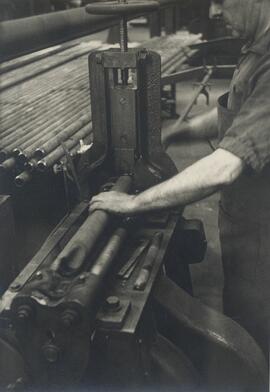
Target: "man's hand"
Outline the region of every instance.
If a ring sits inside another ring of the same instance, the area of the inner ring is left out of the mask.
[[[119,215],[131,215],[135,213],[135,195],[129,195],[124,193],[113,191],[108,192],[104,192],[97,195],[92,198],[89,204],[89,212],[92,212],[96,210],[103,210]]]

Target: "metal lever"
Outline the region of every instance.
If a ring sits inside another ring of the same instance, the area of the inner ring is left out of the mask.
[[[134,289],[140,291],[144,290],[148,281],[155,262],[157,256],[159,251],[161,242],[163,237],[163,233],[161,232],[157,232],[154,236],[145,258],[145,262],[136,280],[134,285]]]
[[[128,279],[132,273],[137,264],[137,262],[144,251],[148,246],[149,244],[149,240],[145,240],[139,247],[137,247],[133,253],[130,258],[127,262],[120,270],[117,275],[121,278],[124,279]]]

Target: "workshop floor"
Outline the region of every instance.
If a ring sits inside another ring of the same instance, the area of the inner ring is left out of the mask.
[[[208,246],[206,257],[202,263],[191,266],[191,271],[194,291],[194,295],[205,304],[222,312],[222,297],[223,277],[218,229],[218,205],[219,195],[215,194],[209,198],[186,207],[184,214],[186,218],[194,218],[203,220]],[[182,170],[197,160],[211,153],[211,147],[207,141],[183,141],[180,140],[171,144],[167,150],[168,153],[174,161],[179,171]],[[181,110],[189,103],[193,93],[193,81],[178,84],[177,89],[178,114],[181,114]],[[211,82],[210,99],[210,107],[214,106],[219,95],[226,90],[227,82],[223,80],[215,80]],[[197,105],[194,106],[190,114],[192,116],[208,109],[204,96],[200,96]]]

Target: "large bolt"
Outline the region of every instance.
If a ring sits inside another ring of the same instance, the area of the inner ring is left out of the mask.
[[[87,275],[83,273],[83,275],[82,273],[79,277],[79,281],[82,283],[84,283],[86,281]]]
[[[101,53],[97,53],[96,56],[96,63],[98,64],[102,64],[103,58],[102,54]]]
[[[26,320],[30,318],[32,314],[32,308],[28,305],[22,305],[18,308],[17,313],[17,315],[18,319],[22,320]]]
[[[111,296],[106,299],[106,308],[110,311],[118,311],[120,308],[120,301],[118,297],[116,296]]]
[[[35,276],[38,280],[42,280],[43,279],[43,275],[41,271],[37,271],[35,275]]]
[[[11,285],[11,289],[14,291],[18,291],[21,287],[21,284],[17,283],[15,283]]]
[[[45,358],[49,363],[54,363],[58,360],[60,352],[59,348],[57,346],[48,343],[44,345],[42,350]]]
[[[78,320],[79,316],[77,312],[74,310],[72,309],[68,309],[64,311],[61,317],[61,319],[65,327],[69,328],[75,324]]]

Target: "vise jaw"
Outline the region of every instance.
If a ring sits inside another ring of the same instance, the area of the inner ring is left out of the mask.
[[[97,159],[103,156],[113,176],[117,176],[127,173],[134,175],[135,182],[137,189],[141,190],[167,179],[177,172],[175,166],[163,149],[161,144],[160,97],[161,86],[160,82],[161,68],[159,55],[144,49],[134,49],[127,52],[122,52],[118,50],[112,50],[92,53],[89,57],[89,62],[94,142],[92,154]],[[122,78],[123,70],[127,76],[127,83],[123,83]]]

